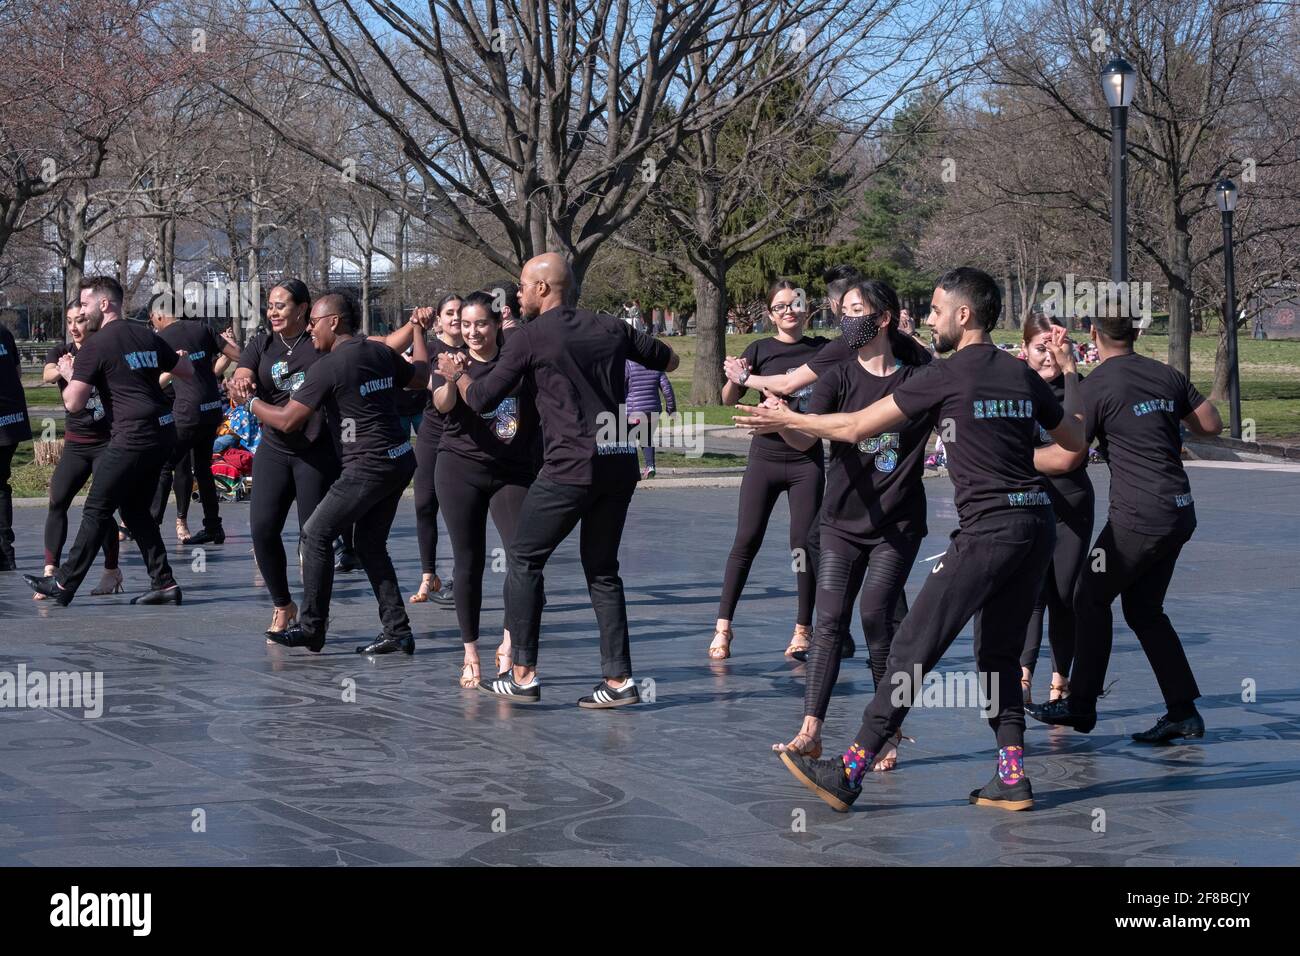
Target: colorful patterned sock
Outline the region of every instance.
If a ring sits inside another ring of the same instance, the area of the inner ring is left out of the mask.
[[[859,786],[865,774],[871,766],[874,754],[867,752],[855,742],[848,749],[841,758],[844,764],[846,778],[851,786]]]
[[[1024,779],[1024,746],[1009,746],[999,749],[998,772],[1001,782],[1006,785],[1012,785]]]

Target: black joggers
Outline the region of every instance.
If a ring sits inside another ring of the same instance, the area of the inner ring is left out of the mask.
[[[1164,611],[1164,601],[1181,549],[1191,537],[1196,524],[1159,536],[1146,535],[1108,522],[1097,538],[1092,553],[1098,557],[1085,565],[1075,599],[1076,639],[1075,663],[1071,679],[1071,694],[1087,708],[1102,694],[1113,640],[1112,602],[1119,596],[1126,624],[1134,631],[1152,667],[1167,706],[1174,711],[1184,710],[1201,695],[1179,637]]]
[[[514,543],[509,552],[507,578],[505,584],[505,623],[511,634],[514,664],[536,667],[541,616],[544,603],[544,568],[552,553],[580,522],[580,553],[591,602],[599,625],[603,676],[609,679],[631,675],[630,646],[623,586],[619,573],[618,551],[626,517],[635,486],[618,484],[611,487],[561,484],[539,476],[529,488],[519,515]]]
[[[402,496],[415,470],[414,453],[393,460],[388,473],[381,476],[363,471],[344,470],[311,514],[301,532],[304,595],[300,618],[303,630],[313,635],[326,633],[334,576],[334,541],[346,527],[355,526],[353,543],[356,554],[366,573],[378,603],[385,638],[389,639],[411,637],[411,628],[387,546],[388,537]]]
[[[106,535],[115,529],[114,511],[119,510],[146,563],[153,589],[164,589],[176,584],[157,525],[153,519],[150,509],[160,470],[172,451],[172,441],[144,450],[126,449],[110,445],[96,462],[94,477],[82,514],[80,529],[67,557],[57,573],[58,584],[74,594],[84,579]]]
[[[970,619],[975,618],[974,653],[979,683],[987,688],[989,699],[988,717],[999,747],[1024,744],[1024,721],[1019,662],[1027,624],[1055,543],[1055,520],[1049,508],[1038,508],[982,516],[953,532],[946,553],[937,561],[893,641],[887,667],[888,676],[867,706],[856,742],[869,753],[877,753],[902,725],[916,695],[924,689],[917,681],[934,668]]]

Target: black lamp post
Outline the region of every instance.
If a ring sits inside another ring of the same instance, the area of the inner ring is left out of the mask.
[[[1228,387],[1230,410],[1230,433],[1233,438],[1241,439],[1241,419],[1235,288],[1235,274],[1232,223],[1237,200],[1237,190],[1231,180],[1223,179],[1218,182],[1216,189],[1217,204],[1221,214],[1223,234],[1225,279],[1225,295],[1223,320],[1225,324],[1228,371]]]
[[[1111,148],[1112,202],[1112,251],[1111,282],[1128,282],[1127,245],[1127,112],[1134,96],[1136,71],[1122,58],[1115,58],[1106,65],[1101,74],[1102,87],[1110,109],[1112,133]]]

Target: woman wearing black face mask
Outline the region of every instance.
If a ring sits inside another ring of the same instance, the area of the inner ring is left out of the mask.
[[[751,444],[749,457],[741,487],[736,537],[726,565],[715,634],[707,653],[713,661],[729,658],[732,636],[731,621],[750,569],[762,543],[773,507],[782,493],[789,495],[790,529],[789,540],[799,596],[795,630],[786,652],[787,656],[809,648],[815,590],[815,556],[808,536],[821,506],[824,484],[824,457],[820,441],[796,431],[757,436]],[[828,339],[803,335],[807,314],[805,293],[787,280],[778,280],[768,292],[769,316],[778,334],[752,343],[741,358],[755,375],[779,375],[803,366],[829,343]],[[724,404],[736,404],[747,390],[743,381],[724,385],[722,399]],[[789,396],[792,405],[802,410],[811,392],[810,385]]]
[[[817,588],[818,627],[809,653],[803,726],[794,739],[773,749],[819,756],[821,727],[840,666],[840,649],[848,638],[854,603],[862,590],[861,619],[876,687],[883,683],[894,630],[893,612],[926,532],[926,501],[922,481],[926,444],[936,421],[931,414],[891,431],[854,443],[832,442],[821,525]],[[815,415],[857,411],[890,394],[911,376],[917,366],[906,363],[893,349],[895,317],[899,314],[899,301],[891,286],[871,279],[852,286],[842,297],[841,340],[854,351],[854,358],[819,376],[806,412]],[[875,759],[872,769],[891,770],[896,765],[898,734]]]

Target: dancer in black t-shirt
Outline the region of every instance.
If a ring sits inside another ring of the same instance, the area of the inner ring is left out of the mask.
[[[343,471],[302,528],[304,599],[300,621],[270,638],[287,646],[305,646],[318,653],[325,643],[334,574],[333,542],[345,527],[355,527],[355,548],[379,604],[384,633],[356,650],[365,654],[414,653],[414,640],[386,543],[401,497],[416,468],[409,434],[403,436],[395,398],[397,389],[427,387],[429,369],[423,334],[413,336],[414,362],[408,362],[385,343],[358,336],[359,318],[355,304],[346,293],[328,292],[311,306],[311,338],[321,356],[307,372],[304,381],[283,406],[252,398],[249,408],[263,423],[289,434],[302,430],[318,410],[326,410],[332,426],[337,428],[343,456]]]
[[[522,382],[529,382],[534,390],[543,433],[545,462],[537,479],[531,484],[519,516],[505,587],[506,625],[512,638],[513,671],[479,684],[479,691],[519,703],[540,701],[540,685],[536,675],[538,635],[544,598],[544,568],[553,551],[581,523],[580,553],[590,597],[600,627],[603,681],[578,705],[585,708],[605,708],[637,703],[641,696],[631,677],[630,650],[623,585],[619,576],[618,553],[626,514],[638,480],[637,443],[624,435],[626,393],[625,362],[629,357],[650,368],[672,372],[679,360],[670,348],[615,318],[576,308],[576,282],[569,264],[559,254],[549,253],[526,262],[521,275],[521,305],[528,322],[508,336],[495,367],[475,380],[462,376],[457,383],[466,404],[480,415],[498,407]]]
[[[48,510],[44,528],[45,561],[44,576],[51,576],[57,572],[68,531],[68,511],[75,497],[91,477],[96,464],[109,444],[111,424],[106,407],[94,389],[82,411],[66,414],[62,455],[50,479]],[[100,325],[81,313],[80,302],[71,304],[66,311],[68,342],[52,347],[47,354],[43,377],[44,383],[57,385],[61,394],[71,381],[75,356],[86,340],[98,330]],[[119,564],[119,533],[115,523],[103,540],[104,572],[98,585],[91,591],[92,595],[122,593],[124,583]],[[46,595],[36,591],[32,598],[46,600]]]
[[[181,604],[182,593],[173,576],[158,529],[149,511],[158,475],[176,440],[174,417],[158,382],[161,374],[169,371],[180,381],[194,377],[190,360],[172,349],[148,327],[122,319],[123,292],[117,281],[107,276],[82,281],[80,310],[92,322],[100,320],[100,328],[79,350],[72,367],[72,380],[62,393],[68,413],[81,413],[96,390],[111,420],[110,444],[97,463],[95,478],[83,510],[80,529],[67,559],[55,576],[25,576],[32,588],[65,606],[72,601],[107,533],[116,527],[112,513],[119,509],[146,562],[151,577],[151,590],[131,600],[140,604]]]
[[[15,538],[12,529],[12,489],[10,483],[12,460],[18,444],[32,438],[24,390],[21,379],[21,360],[12,332],[0,324],[0,571],[16,570],[16,557],[13,545]]]
[[[834,808],[845,812],[861,793],[861,779],[902,724],[925,673],[933,669],[969,619],[976,616],[975,656],[979,672],[997,679],[987,690],[990,723],[998,743],[998,771],[988,784],[970,794],[970,803],[1020,811],[1032,807],[1032,792],[1024,767],[1024,712],[1019,686],[1019,659],[1026,627],[1055,540],[1050,498],[1033,462],[1038,423],[1067,450],[1084,448],[1072,353],[1063,333],[1052,343],[1066,376],[1065,413],[1047,384],[1024,364],[996,347],[989,336],[1001,310],[1001,292],[990,275],[965,267],[940,277],[927,321],[939,352],[956,351],[950,359],[925,365],[891,394],[858,412],[816,416],[800,415],[785,407],[749,409],[735,420],[742,427],[793,428],[837,441],[864,441],[931,414],[950,429],[950,468],[960,525],[892,642],[886,678],[867,707],[860,731],[842,757],[825,760],[787,751],[779,755],[796,778]]]
[[[707,653],[712,660],[729,658],[734,614],[755,557],[763,542],[770,516],[782,493],[788,495],[790,557],[796,576],[798,603],[793,635],[784,653],[788,655],[808,650],[812,635],[812,617],[816,587],[816,553],[810,548],[810,532],[821,507],[825,478],[824,454],[821,442],[808,435],[789,430],[756,436],[751,444],[739,495],[737,530],[725,567],[714,636]],[[806,365],[830,340],[803,335],[807,315],[805,293],[788,280],[777,280],[768,291],[768,314],[778,334],[750,343],[741,360],[757,376],[780,375]],[[723,404],[734,404],[744,396],[747,386],[727,381],[722,390]],[[790,402],[803,411],[813,390],[809,384],[790,396]]]
[[[818,626],[808,661],[803,727],[794,739],[773,749],[821,756],[821,725],[840,669],[841,647],[847,643],[853,606],[861,590],[861,620],[876,689],[883,686],[895,627],[892,615],[927,530],[923,469],[927,442],[936,418],[929,412],[896,428],[854,443],[833,441],[822,513],[817,602]],[[897,294],[884,282],[864,281],[851,287],[843,296],[844,339],[858,348],[856,359],[825,372],[818,379],[806,411],[812,415],[859,411],[901,388],[918,369],[894,355],[889,333],[900,310]],[[900,731],[878,753],[872,769],[886,771],[896,767]]]
[[[431,377],[434,407],[446,418],[437,458],[436,484],[452,544],[455,566],[455,603],[464,651],[460,685],[466,688],[479,687],[481,675],[477,646],[486,555],[486,523],[490,512],[507,552],[512,545],[523,501],[536,475],[533,448],[539,425],[532,385],[525,380],[493,409],[481,414],[470,409],[460,397],[458,383],[462,376],[474,381],[488,374],[499,360],[500,312],[493,310],[494,299],[484,291],[468,295],[460,310],[460,326],[466,349],[464,362],[455,361],[450,350],[439,357],[440,373]],[[496,653],[495,675],[511,668],[509,633]]]
[[[1153,669],[1167,709],[1151,729],[1132,735],[1137,742],[1160,743],[1181,737],[1200,738],[1205,726],[1193,703],[1201,694],[1180,640],[1162,607],[1179,554],[1197,526],[1190,484],[1181,460],[1180,422],[1199,435],[1216,435],[1223,429],[1219,413],[1181,373],[1160,362],[1133,352],[1137,331],[1129,317],[1094,318],[1091,332],[1102,361],[1080,386],[1085,406],[1087,439],[1097,439],[1111,471],[1109,519],[1092,547],[1096,560],[1087,561],[1075,596],[1076,648],[1069,695],[1030,712],[1041,721],[1090,733],[1097,721],[1096,702],[1102,693],[1113,640],[1112,602],[1120,596],[1126,624],[1134,631]],[[1072,472],[1082,465],[1086,452],[1052,449],[1043,469],[1055,474]]]
[[[298,607],[292,599],[288,581],[283,535],[290,508],[296,505],[299,533],[341,470],[340,458],[322,414],[316,414],[295,432],[284,432],[271,425],[264,428],[253,462],[249,521],[255,559],[273,603],[273,617],[266,636],[271,643],[297,620]],[[262,402],[284,407],[305,379],[306,372],[320,357],[310,335],[308,320],[312,297],[303,281],[289,278],[270,289],[267,302],[268,330],[253,337],[245,346],[227,389],[232,405],[243,405],[255,394]]]
[[[171,293],[158,293],[151,299],[148,312],[150,322],[158,335],[174,349],[188,355],[195,373],[191,380],[175,382],[174,414],[178,439],[172,453],[162,469],[152,507],[154,520],[161,525],[168,497],[174,494],[176,505],[176,535],[181,545],[223,544],[225,535],[220,516],[219,499],[211,468],[213,444],[224,416],[215,365],[220,356],[237,361],[241,353],[237,345],[216,335],[204,321],[177,319]],[[187,522],[192,484],[197,484],[204,517],[203,531],[195,535],[190,534]],[[164,386],[171,376],[164,376]]]

